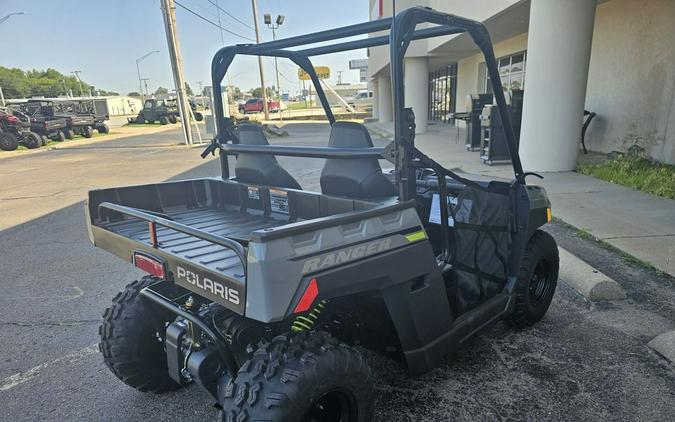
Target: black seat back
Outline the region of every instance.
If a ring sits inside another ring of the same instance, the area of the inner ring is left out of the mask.
[[[377,159],[327,159],[321,174],[320,182],[323,194],[361,199],[393,196],[397,193],[394,185],[384,176]],[[333,124],[330,135],[328,146],[338,148],[368,148],[373,146],[372,140],[366,128],[359,123],[339,121]]]
[[[284,169],[278,163],[274,155],[262,154],[256,154],[238,153],[235,168],[235,175],[237,180],[246,183],[277,187],[296,189],[302,189],[297,181]],[[255,145],[269,145],[269,144],[260,126],[252,124],[245,124],[239,126],[238,132],[240,144]]]

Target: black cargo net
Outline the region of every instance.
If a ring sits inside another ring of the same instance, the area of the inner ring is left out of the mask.
[[[458,303],[452,303],[452,308],[461,314],[501,292],[507,282],[509,249],[511,240],[509,224],[510,197],[507,192],[492,192],[467,186],[456,196],[456,204],[450,204],[450,212],[454,227],[454,242],[451,263],[455,270],[455,278],[452,288],[457,290],[454,295],[449,295]]]

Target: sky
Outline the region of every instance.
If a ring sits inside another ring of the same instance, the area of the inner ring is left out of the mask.
[[[135,60],[153,50],[160,50],[159,54],[152,54],[140,63],[141,77],[149,78],[148,87],[151,92],[159,86],[174,88],[160,4],[160,0],[0,0],[0,18],[12,12],[25,12],[0,24],[0,34],[5,44],[0,52],[0,66],[21,68],[25,70],[53,68],[65,74],[81,69],[81,79],[99,88],[124,94],[140,90]],[[186,79],[194,91],[198,91],[199,81],[205,86],[210,85],[210,62],[215,52],[224,45],[252,42],[248,38],[254,40],[251,0],[177,0],[181,4],[217,24],[218,20],[217,10],[212,1],[247,25],[245,25],[220,12],[220,26],[244,37],[238,37],[223,31],[221,41],[221,30],[178,6],[176,12],[178,32]],[[263,24],[263,13],[285,14],[285,21],[277,33],[277,39],[368,21],[368,0],[320,0],[316,1],[296,0],[257,0],[260,30],[263,41],[272,40],[272,31]],[[330,83],[337,83],[337,71],[342,70],[342,82],[358,82],[358,71],[348,69],[348,60],[367,57],[365,49],[317,57],[312,60],[315,66],[327,65],[332,69]],[[232,84],[246,90],[260,86],[257,59],[248,57],[236,58],[228,73],[232,79]],[[301,87],[297,77],[297,66],[285,59],[279,59],[280,88],[294,93]],[[263,59],[266,86],[275,85],[274,59]]]

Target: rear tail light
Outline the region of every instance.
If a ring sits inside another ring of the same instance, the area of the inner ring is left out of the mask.
[[[292,313],[301,313],[309,310],[314,301],[318,295],[318,288],[316,278],[312,278],[310,282],[297,305]]]
[[[140,252],[134,252],[133,258],[133,262],[136,267],[146,272],[159,278],[166,279],[166,265],[162,260],[151,255]]]

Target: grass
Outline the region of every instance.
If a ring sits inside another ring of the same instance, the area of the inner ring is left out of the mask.
[[[675,165],[664,164],[652,161],[641,157],[628,155],[620,155],[615,158],[599,163],[581,163],[576,167],[579,173],[591,176],[614,183],[633,188],[652,194],[668,198],[675,199]]]
[[[154,123],[127,123],[122,126],[126,127],[144,127],[161,126],[161,123],[157,122],[152,122]]]
[[[314,105],[309,102],[305,103],[304,101],[299,101],[301,102],[289,103],[287,105],[287,109],[290,110],[296,110],[305,109],[316,108]]]

